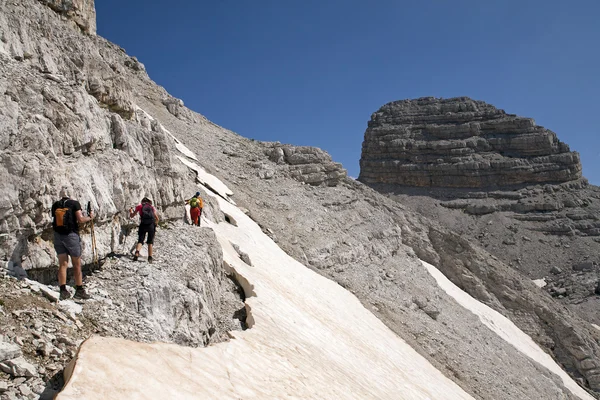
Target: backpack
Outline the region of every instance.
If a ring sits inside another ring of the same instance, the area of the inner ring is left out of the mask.
[[[67,234],[75,231],[75,220],[72,205],[70,208],[67,203],[68,199],[63,199],[61,205],[56,208],[54,212],[54,227],[57,232]]]
[[[145,225],[149,225],[154,223],[155,221],[154,211],[152,205],[148,203],[146,203],[142,205],[141,212],[141,224]]]
[[[202,208],[203,204],[202,205],[202,200],[201,198],[193,197],[189,202],[190,207],[193,208],[197,208],[195,207]]]

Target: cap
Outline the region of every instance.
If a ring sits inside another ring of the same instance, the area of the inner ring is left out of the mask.
[[[70,198],[71,196],[71,195],[70,191],[68,187],[62,187],[59,193],[59,196],[62,198]]]
[[[195,197],[201,196],[200,195],[201,193],[200,192],[196,192]]]

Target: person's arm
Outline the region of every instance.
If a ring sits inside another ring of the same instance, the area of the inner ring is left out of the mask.
[[[134,208],[130,208],[129,211],[129,218],[134,218],[138,211],[138,207],[137,206],[134,210]]]
[[[155,224],[158,225],[159,219],[158,214],[156,208],[153,207],[154,210]]]
[[[83,224],[88,222],[92,220],[94,215],[93,211],[90,211],[90,215],[86,217],[87,216],[83,216],[82,210],[77,210],[75,213],[77,221],[79,224]]]

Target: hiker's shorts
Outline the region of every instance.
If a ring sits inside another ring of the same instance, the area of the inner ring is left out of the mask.
[[[139,226],[138,235],[138,243],[142,243],[143,245],[146,234],[147,234],[147,239],[146,243],[150,245],[151,244],[153,244],[155,233],[156,228],[155,224],[146,225],[142,224]]]
[[[63,254],[67,254],[73,257],[81,257],[82,251],[81,244],[81,240],[79,234],[75,232],[72,232],[68,234],[61,234],[54,231],[54,248],[58,255]]]

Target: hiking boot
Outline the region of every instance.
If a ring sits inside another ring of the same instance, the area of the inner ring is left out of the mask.
[[[70,292],[69,291],[65,289],[61,289],[60,291],[60,295],[59,299],[62,301],[63,300],[69,299],[71,296]]]
[[[153,262],[153,258],[154,257],[150,256],[148,258],[148,263],[152,263]]]
[[[139,253],[140,252],[136,252],[133,258],[133,261],[138,261]]]
[[[83,300],[87,300],[91,298],[91,297],[83,288],[81,289],[76,289],[75,294],[73,297],[76,299]]]

